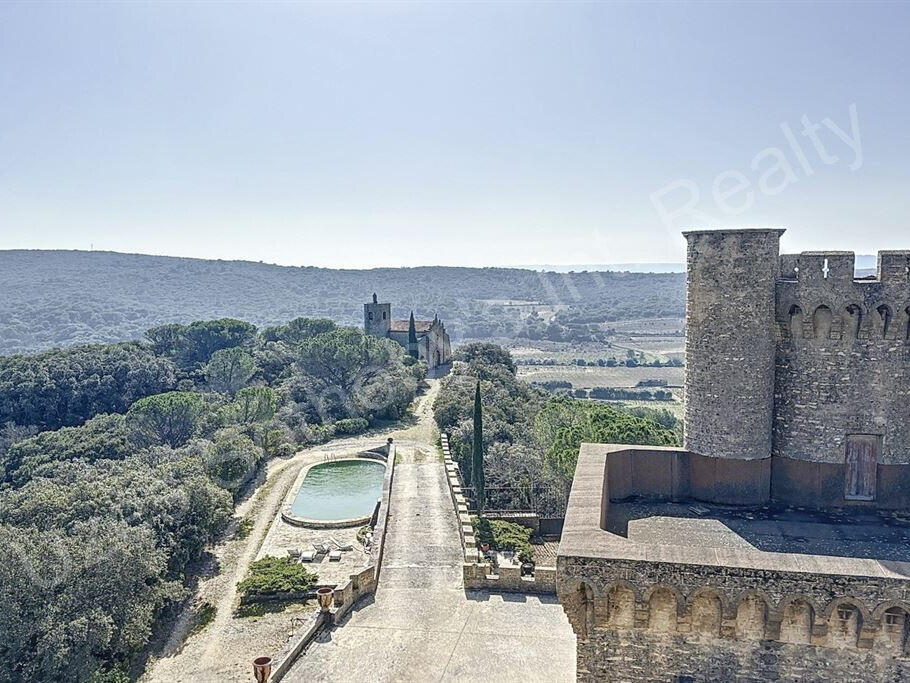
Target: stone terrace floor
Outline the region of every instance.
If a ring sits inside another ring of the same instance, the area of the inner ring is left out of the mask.
[[[733,557],[740,566],[760,566],[769,560],[790,563],[798,570],[802,566],[813,571],[827,573],[866,573],[873,562],[900,576],[910,576],[910,518],[900,513],[879,512],[861,509],[818,511],[800,508],[740,508],[699,503],[668,503],[625,502],[611,503],[608,518],[611,532],[607,544],[621,555],[635,549],[660,548],[663,555],[678,555],[681,560],[715,564],[726,563]]]

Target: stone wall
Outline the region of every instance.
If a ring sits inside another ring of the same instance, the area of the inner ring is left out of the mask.
[[[776,369],[774,436],[774,454],[818,462],[844,462],[846,435],[850,433],[882,436],[881,464],[910,464],[910,265],[910,252],[881,252],[877,280],[854,280],[854,254],[841,252],[812,252],[781,256],[781,278],[777,286],[778,343]]]
[[[776,335],[775,330],[775,288],[779,267],[779,240],[783,230],[734,230],[730,231],[702,231],[685,233],[688,244],[687,328],[686,343],[686,448],[697,453],[718,457],[761,459],[771,455]]]
[[[437,319],[433,321],[428,331],[418,331],[418,357],[427,363],[428,369],[432,370],[437,367],[446,365],[451,362],[451,342],[443,323]],[[397,331],[393,330],[388,333],[387,337],[407,349],[409,345],[409,333],[405,331]]]
[[[381,337],[387,337],[389,333],[391,324],[391,303],[379,303],[374,293],[372,303],[364,304],[364,332],[369,335]]]
[[[560,557],[558,569],[558,596],[577,635],[578,680],[665,681],[770,681],[899,681],[910,675],[908,636],[910,629],[910,605],[906,581],[883,578],[758,571],[744,568]]]

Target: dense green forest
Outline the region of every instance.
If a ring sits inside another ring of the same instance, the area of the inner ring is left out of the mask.
[[[403,416],[425,375],[427,367],[408,356],[399,345],[323,319],[301,319],[262,330],[239,320],[220,319],[152,328],[143,342],[84,346],[32,355],[0,358],[0,681],[119,681],[133,678],[154,628],[188,593],[193,566],[226,529],[235,501],[266,459],[290,455],[300,446],[366,430],[372,423]]]
[[[507,350],[491,343],[471,343],[458,348],[452,371],[444,380],[434,407],[434,416],[441,430],[449,434],[452,454],[470,484],[475,386],[480,381],[483,422],[485,489],[488,510],[535,510],[544,515],[559,516],[564,512],[581,443],[622,443],[665,446],[680,445],[682,426],[666,409],[635,408],[594,403],[565,396],[558,397],[517,378],[515,362]]]
[[[100,252],[0,250],[0,354],[33,352],[57,347],[139,340],[147,329],[165,324],[226,317],[242,319],[259,326],[275,325],[300,316],[329,318],[343,324],[361,325],[362,305],[374,292],[393,305],[393,314],[404,318],[411,309],[418,318],[431,318],[437,312],[454,338],[526,337],[555,340],[596,338],[599,323],[633,317],[683,316],[685,275],[601,272],[551,273],[517,269],[432,267],[338,270],[310,267],[286,267],[239,261],[219,261]],[[560,309],[554,322],[532,310],[502,305],[510,300],[535,302]]]

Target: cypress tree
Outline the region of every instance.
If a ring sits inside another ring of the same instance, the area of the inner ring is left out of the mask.
[[[483,514],[485,503],[485,486],[483,454],[482,412],[480,388],[480,383],[478,380],[476,387],[474,405],[472,465],[472,482],[475,493],[475,498],[479,515]]]
[[[408,341],[408,353],[415,358],[418,358],[419,354],[418,349],[418,341],[416,331],[416,326],[413,311],[411,311],[409,320]]]

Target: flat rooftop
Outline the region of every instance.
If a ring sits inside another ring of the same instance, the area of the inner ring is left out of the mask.
[[[865,562],[888,563],[891,571],[895,562],[905,566],[898,574],[910,577],[910,525],[903,514],[866,512],[860,510],[828,511],[766,507],[755,509],[738,508],[701,503],[653,503],[642,501],[611,503],[608,521],[607,543],[622,554],[634,547],[647,552],[648,548],[658,547],[701,564],[728,565],[731,554],[737,556],[738,564],[764,568],[770,562],[776,570],[798,566],[797,570],[818,572],[820,566],[829,573],[866,573]]]
[[[674,502],[655,502],[639,498],[610,502],[604,521],[604,468],[606,448],[583,448],[559,549],[559,557],[582,557],[739,568],[757,570],[910,579],[910,514],[859,508],[823,510],[774,506],[753,507],[722,505],[698,501]]]

